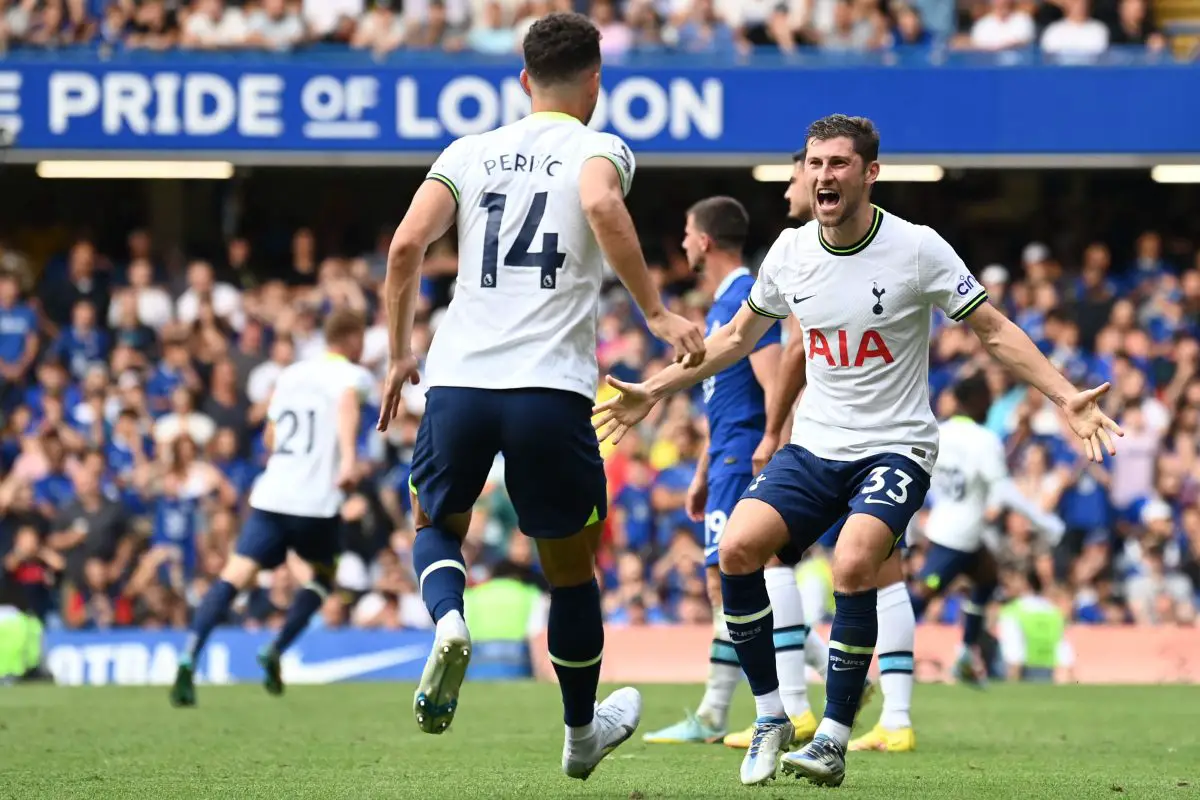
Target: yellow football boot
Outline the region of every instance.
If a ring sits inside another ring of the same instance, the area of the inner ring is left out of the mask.
[[[848,750],[855,751],[908,752],[916,749],[916,742],[914,730],[910,727],[896,730],[885,729],[881,724],[877,724],[871,731],[857,738],[850,741]]]
[[[817,729],[817,720],[810,709],[801,715],[790,717],[795,730],[791,746],[796,746],[806,743],[812,739]],[[729,734],[722,739],[725,746],[737,749],[748,749],[755,727],[752,725],[746,729]]]

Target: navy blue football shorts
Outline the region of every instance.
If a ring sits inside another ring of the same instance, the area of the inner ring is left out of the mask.
[[[497,453],[503,453],[505,486],[517,514],[520,530],[532,538],[565,538],[607,517],[607,483],[597,437],[591,421],[592,400],[573,392],[540,388],[501,390],[440,386],[429,389],[414,449],[411,482],[422,512],[437,526],[450,516],[471,510],[482,490]]]
[[[894,537],[893,548],[901,542],[910,520],[922,507],[930,482],[929,474],[913,460],[899,454],[883,453],[852,461],[839,461],[821,458],[796,444],[789,444],[776,453],[763,471],[747,488],[742,497],[765,502],[777,511],[787,524],[791,542],[777,555],[786,563],[793,564],[799,561],[805,551],[819,540],[831,548],[836,542],[846,518],[860,512],[875,517],[887,524]]]

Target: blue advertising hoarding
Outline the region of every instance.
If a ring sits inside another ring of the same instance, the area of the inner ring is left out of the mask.
[[[1200,154],[1200,104],[1181,100],[1200,97],[1200,66],[1140,63],[1074,66],[972,59],[935,66],[926,59],[889,65],[823,59],[798,65],[756,61],[740,66],[664,57],[604,68],[604,94],[593,124],[622,135],[645,163],[667,160],[701,163],[779,157],[796,149],[808,123],[828,112],[870,115],[882,130],[885,155],[896,158],[962,157],[984,163],[987,157],[1086,156],[1160,162]],[[441,57],[379,63],[363,58],[161,55],[111,60],[17,56],[0,60],[0,125],[19,134],[9,160],[30,161],[65,153],[99,155],[220,155],[241,163],[422,163],[456,137],[488,130],[526,115],[530,105],[518,82],[518,62]]]
[[[291,684],[323,684],[350,681],[418,681],[434,639],[430,631],[320,630],[305,633],[282,659],[284,681]],[[46,641],[46,665],[60,685],[168,685],[173,681],[178,658],[188,636],[185,632],[116,630],[104,632],[50,632]],[[261,681],[262,672],[255,660],[257,652],[274,637],[270,632],[253,633],[235,629],[218,629],[211,637],[196,667],[199,683],[224,684]],[[477,642],[475,647],[469,677],[473,680],[510,680],[532,677],[528,645],[522,642]]]

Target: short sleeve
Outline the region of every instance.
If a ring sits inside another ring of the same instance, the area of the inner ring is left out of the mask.
[[[754,284],[751,288],[747,301],[748,306],[756,313],[776,319],[786,319],[790,313],[790,308],[775,282],[775,277],[783,264],[788,242],[794,231],[789,230],[783,232],[770,249],[761,266]],[[778,329],[775,336],[780,335]],[[772,326],[776,329],[780,326]]]
[[[925,300],[944,311],[951,320],[962,321],[987,300],[988,296],[986,289],[971,273],[957,253],[941,236],[931,229],[925,227],[917,255],[917,268],[921,294]]]
[[[604,158],[610,161],[617,170],[622,188],[623,194],[627,196],[631,188],[636,168],[636,163],[631,150],[619,136],[606,133],[598,133],[593,136],[589,146],[590,150],[584,156],[584,162],[593,158]]]
[[[426,180],[434,180],[444,184],[451,192],[457,204],[460,200],[460,189],[464,185],[468,162],[469,142],[467,138],[457,140],[449,145],[434,162],[426,176]]]
[[[1003,445],[999,438],[989,432],[987,436],[983,437],[980,456],[980,469],[986,482],[993,486],[1009,478],[1009,472]]]

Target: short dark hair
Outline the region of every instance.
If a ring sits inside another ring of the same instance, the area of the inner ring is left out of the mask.
[[[852,140],[855,153],[859,155],[866,164],[878,160],[880,141],[880,136],[873,122],[865,117],[852,117],[841,114],[834,114],[815,121],[809,126],[805,139],[805,150],[799,151],[802,158],[808,144],[811,140],[826,141],[838,138],[848,138]]]
[[[985,419],[992,400],[991,390],[985,377],[982,373],[976,372],[960,380],[953,388],[953,394],[961,413],[971,417],[980,423]]]
[[[359,334],[365,331],[366,325],[364,316],[358,311],[343,308],[333,311],[325,321],[323,332],[326,342],[333,344],[338,344],[345,341],[348,336]]]
[[[741,203],[732,197],[724,196],[715,196],[700,201],[689,208],[687,213],[692,217],[697,228],[712,239],[722,251],[741,252],[745,245],[748,235],[749,220],[747,211]]]
[[[573,13],[552,13],[535,22],[530,28],[523,41],[523,49],[525,69],[534,82],[545,86],[571,81],[587,70],[596,68],[601,62],[599,31],[587,16]]]

